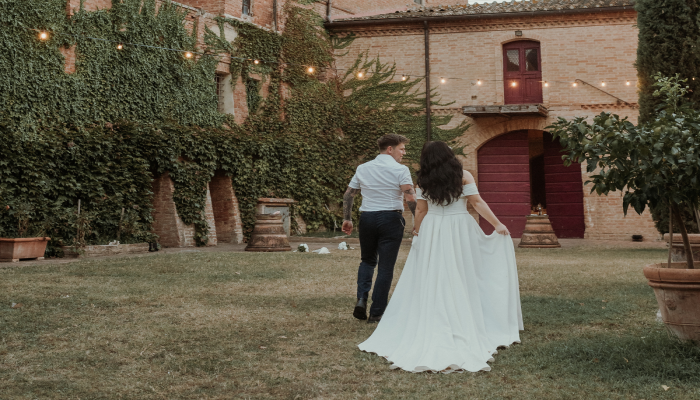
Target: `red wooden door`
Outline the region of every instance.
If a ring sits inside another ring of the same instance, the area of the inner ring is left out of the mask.
[[[584,238],[585,224],[583,209],[583,188],[581,166],[578,162],[568,167],[564,167],[562,159],[562,147],[558,140],[552,142],[552,136],[545,132],[543,136],[544,146],[544,160],[546,203],[546,208],[553,228],[558,238]]]
[[[503,46],[504,76],[504,98],[505,104],[529,104],[542,103],[542,80],[540,46],[539,42],[529,41],[518,41],[509,43]]]
[[[511,232],[511,236],[517,238],[521,237],[526,221],[525,216],[530,213],[530,187],[528,131],[515,131],[498,137],[488,142],[478,150],[478,187],[482,197],[488,204],[500,221],[506,225]],[[491,234],[495,228],[481,216],[480,225],[486,234]]]

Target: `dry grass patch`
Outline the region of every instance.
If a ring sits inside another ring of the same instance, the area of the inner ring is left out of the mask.
[[[522,335],[523,343],[499,352],[491,373],[436,375],[392,371],[385,360],[357,350],[356,345],[368,337],[375,327],[351,318],[359,251],[335,252],[329,255],[291,253],[269,254],[195,252],[102,260],[86,260],[70,264],[20,267],[0,270],[0,398],[183,399],[275,398],[288,399],[329,398],[400,398],[621,399],[660,398],[687,399],[700,398],[700,350],[674,341],[654,319],[656,302],[641,273],[642,266],[666,257],[663,250],[574,247],[565,250],[517,250],[526,331]],[[403,248],[397,265],[403,265],[409,248]],[[24,303],[22,309],[10,309],[11,302]]]

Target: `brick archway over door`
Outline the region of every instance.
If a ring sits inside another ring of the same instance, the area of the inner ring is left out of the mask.
[[[546,206],[552,226],[558,238],[583,238],[585,231],[582,176],[580,163],[573,163],[568,167],[564,167],[562,157],[562,147],[559,140],[553,141],[550,133],[543,133]]]
[[[479,149],[477,154],[478,166],[478,185],[482,198],[487,202],[494,213],[509,229],[512,237],[517,238],[521,237],[526,221],[525,215],[530,214],[530,188],[528,131],[522,130],[505,134],[492,139]],[[491,234],[494,230],[491,224],[482,217],[479,224],[486,234]]]

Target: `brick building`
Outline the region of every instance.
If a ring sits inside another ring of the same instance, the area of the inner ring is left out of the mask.
[[[398,8],[392,12],[372,15],[359,14],[334,17],[326,25],[329,30],[341,33],[353,33],[357,38],[346,56],[338,60],[339,69],[348,65],[362,52],[396,63],[399,75],[426,76],[426,46],[431,87],[437,87],[443,102],[455,102],[450,106],[433,108],[432,114],[454,114],[452,125],[468,119],[472,126],[460,140],[466,147],[463,164],[477,179],[482,195],[516,236],[523,230],[525,214],[538,204],[546,208],[559,237],[584,237],[594,239],[630,239],[632,234],[643,234],[647,240],[657,238],[658,234],[649,213],[623,215],[621,193],[597,196],[583,183],[587,178],[584,165],[562,166],[559,143],[552,142],[545,128],[559,117],[593,116],[603,111],[616,113],[636,123],[638,113],[635,63],[638,34],[633,0],[535,0],[515,2]],[[488,232],[494,230],[485,220],[481,226]]]
[[[602,111],[611,111],[630,118],[635,123],[637,118],[635,57],[637,40],[636,17],[632,0],[547,0],[503,3],[458,5],[462,0],[381,0],[375,1],[330,0],[317,2],[310,6],[327,19],[328,30],[354,33],[357,37],[346,56],[338,60],[339,68],[364,51],[396,63],[400,74],[425,76],[425,37],[428,36],[431,85],[438,88],[444,102],[455,101],[453,106],[432,109],[433,114],[454,114],[453,125],[467,118],[473,125],[461,140],[466,147],[463,163],[477,178],[482,193],[498,215],[517,233],[532,206],[539,203],[546,207],[560,236],[600,239],[629,239],[632,234],[643,234],[647,239],[659,236],[649,215],[623,217],[620,194],[603,197],[589,194],[584,166],[562,167],[556,145],[547,139],[546,127],[559,117],[591,116]],[[202,47],[205,26],[233,42],[237,34],[235,29],[227,26],[220,28],[214,19],[219,16],[245,21],[271,31],[281,31],[284,27],[282,9],[288,0],[180,0],[179,4],[187,13],[185,24],[188,29],[197,28],[197,36]],[[206,212],[210,227],[210,244],[242,241],[242,229],[237,200],[229,180],[218,171],[208,188]],[[155,228],[165,246],[194,246],[194,228],[181,222],[172,199],[173,183],[165,173],[154,181]],[[219,111],[232,114],[240,124],[248,115],[245,84],[239,80],[233,89],[228,61],[223,57],[217,68]],[[112,0],[84,0],[83,7],[89,11],[111,8]],[[75,48],[62,49],[66,59],[65,73],[75,73]],[[79,0],[67,0],[66,11],[70,17],[80,5]],[[488,232],[489,223],[481,222]]]

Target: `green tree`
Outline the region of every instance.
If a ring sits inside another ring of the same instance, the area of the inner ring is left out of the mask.
[[[636,126],[626,119],[610,113],[602,113],[595,117],[591,125],[583,116],[570,121],[561,118],[548,128],[555,138],[559,138],[567,154],[563,156],[566,165],[570,165],[572,161],[587,162],[587,173],[595,173],[587,183],[593,183],[593,191],[605,196],[612,191],[624,191],[623,204],[625,215],[630,205],[639,215],[649,206],[670,208],[682,234],[686,254],[692,254],[685,225],[681,222],[682,209],[696,215],[700,201],[700,112],[692,108],[684,98],[688,89],[678,75],[672,78],[666,78],[658,74],[654,76],[656,89],[652,94],[661,98],[663,107],[654,120]],[[688,259],[688,268],[695,268],[691,255]]]
[[[665,76],[674,76],[678,73],[681,78],[688,79],[689,90],[685,97],[697,104],[700,99],[700,54],[697,49],[700,42],[700,32],[698,25],[700,6],[698,0],[637,0],[635,7],[638,13],[639,40],[638,44],[636,66],[638,71],[639,87],[640,122],[654,121],[658,109],[662,102],[660,98],[653,96],[654,88],[653,75],[659,73]]]

